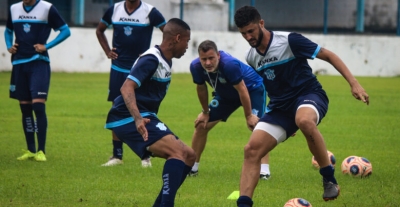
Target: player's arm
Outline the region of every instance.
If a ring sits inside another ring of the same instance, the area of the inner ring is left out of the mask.
[[[244,111],[244,115],[245,115],[248,127],[251,131],[253,130],[258,121],[258,117],[256,115],[252,114],[251,102],[249,94],[246,86],[243,80],[241,80],[238,84],[234,85],[234,87],[238,92],[241,103]]]
[[[135,89],[139,87],[138,86],[137,83],[127,78],[121,88],[121,94],[128,109],[131,115],[134,119],[138,131],[142,136],[145,142],[146,141],[148,140],[148,134],[147,130],[145,126],[145,125],[151,120],[142,118],[142,117],[136,103]]]
[[[59,30],[60,32],[56,37],[55,39],[48,43],[44,45],[42,44],[35,44],[34,46],[36,51],[40,53],[44,52],[44,51],[48,50],[62,42],[70,36],[71,34],[70,30],[67,24],[64,25],[55,31]]]
[[[204,123],[204,128],[206,128],[209,118],[209,113],[210,111],[208,105],[208,89],[206,83],[202,83],[204,84],[197,84],[196,89],[199,101],[201,105],[202,111],[198,116],[196,120],[195,121],[195,126],[196,128],[198,124],[203,123]]]
[[[106,22],[100,21],[96,29],[96,35],[101,46],[103,50],[109,59],[115,59],[119,56],[117,55],[119,54],[115,53],[116,48],[110,48],[107,38],[104,33],[107,28]]]
[[[5,30],[4,33],[5,40],[7,49],[9,53],[14,54],[17,52],[18,43],[13,44],[13,26],[11,16],[11,12],[9,11],[8,17]]]
[[[357,99],[362,101],[368,105],[369,103],[369,97],[365,90],[364,89],[359,83],[342,60],[334,53],[324,48],[321,48],[316,57],[329,63],[344,77],[351,87],[351,91],[353,96]]]

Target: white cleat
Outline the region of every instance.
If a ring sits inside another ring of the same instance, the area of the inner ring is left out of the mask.
[[[120,159],[113,157],[111,157],[107,162],[101,165],[102,166],[109,166],[122,165],[123,163],[124,162]]]
[[[143,159],[141,162],[143,168],[145,168],[152,167],[151,160],[150,162],[150,157]]]

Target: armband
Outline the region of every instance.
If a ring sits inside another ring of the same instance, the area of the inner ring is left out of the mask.
[[[206,112],[203,108],[202,111],[202,113],[205,114],[209,114],[210,113],[210,109],[209,108]]]

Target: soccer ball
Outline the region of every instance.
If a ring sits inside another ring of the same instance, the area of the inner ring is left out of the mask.
[[[370,176],[372,173],[372,165],[369,160],[363,157],[353,156],[352,155],[349,159],[342,161],[345,163],[342,163],[342,172],[345,174],[349,174],[355,177],[360,177],[362,178]]]
[[[328,155],[329,158],[332,166],[335,167],[336,161],[335,157],[333,153],[329,151],[327,151]],[[315,168],[319,169],[320,167],[318,163],[314,157],[313,155],[312,157],[312,164]]]
[[[349,156],[347,157],[343,160],[343,161],[341,165],[341,170],[343,174],[350,174],[350,163],[358,156]]]
[[[285,203],[284,207],[312,207],[312,205],[306,200],[302,198],[294,198],[289,200]]]

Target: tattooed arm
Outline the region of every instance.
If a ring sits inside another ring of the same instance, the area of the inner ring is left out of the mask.
[[[135,82],[129,79],[126,79],[126,80],[121,88],[121,93],[123,97],[125,103],[132,117],[133,117],[138,131],[142,136],[145,141],[147,141],[148,137],[148,133],[146,128],[145,126],[150,120],[146,118],[142,118],[142,117],[136,103],[135,90],[138,86]]]

